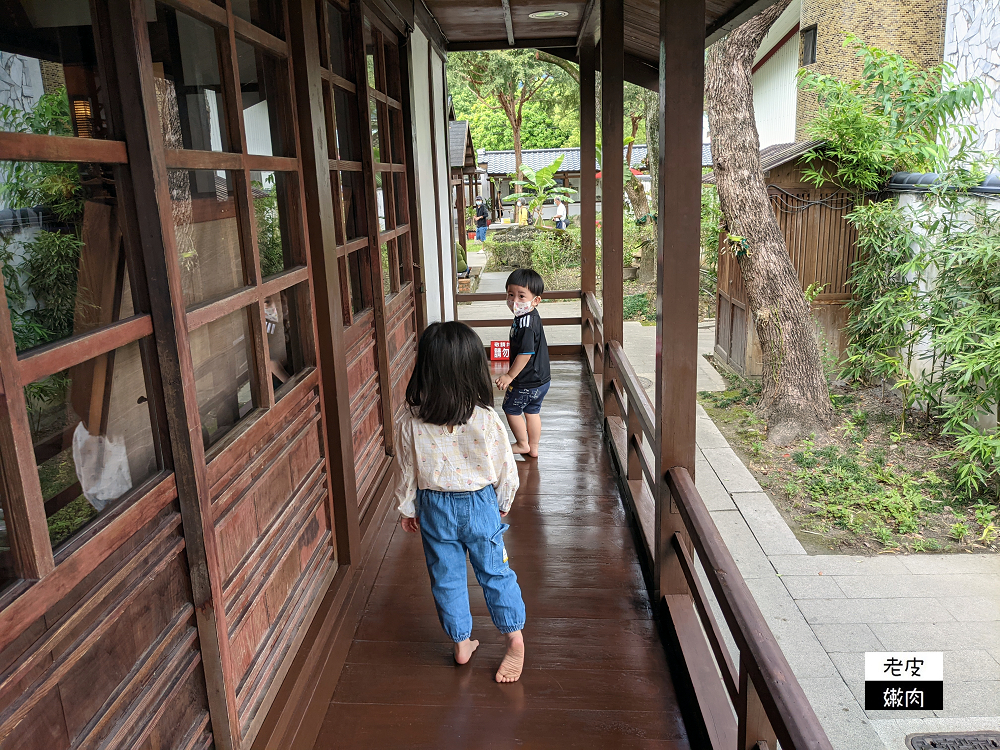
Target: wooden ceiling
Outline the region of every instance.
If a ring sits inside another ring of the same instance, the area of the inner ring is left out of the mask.
[[[592,25],[599,14],[600,1],[588,0],[487,0],[471,4],[468,0],[424,0],[425,5],[434,17],[447,40],[448,50],[499,49],[514,47],[536,47],[569,50],[575,47],[582,27],[587,19]],[[625,0],[625,49],[628,56],[656,67],[658,58],[659,0]],[[771,4],[776,0],[706,0],[706,45]],[[549,10],[564,11],[566,16],[552,20],[531,19],[530,13]]]

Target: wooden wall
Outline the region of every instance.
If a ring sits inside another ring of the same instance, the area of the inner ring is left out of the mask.
[[[841,357],[848,343],[844,334],[847,317],[846,303],[850,298],[848,280],[856,254],[857,232],[845,218],[853,208],[850,196],[833,188],[818,189],[802,180],[802,165],[794,162],[776,168],[765,174],[770,200],[783,235],[790,258],[798,274],[803,291],[814,285],[823,289],[814,297],[811,306],[821,344],[832,356]],[[758,378],[763,372],[763,357],[751,316],[747,311],[747,298],[739,265],[732,253],[720,252],[718,266],[715,355],[739,374]]]

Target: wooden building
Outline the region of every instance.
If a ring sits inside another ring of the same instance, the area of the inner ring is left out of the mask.
[[[857,250],[857,232],[845,218],[854,207],[850,194],[832,186],[820,188],[804,181],[803,171],[809,166],[800,158],[819,144],[816,140],[791,144],[780,144],[761,149],[761,163],[771,204],[784,237],[790,258],[798,274],[803,290],[814,289],[811,307],[822,347],[835,357],[842,357],[847,345],[845,330],[848,313],[846,305],[850,298],[848,282]],[[740,267],[732,253],[720,251],[718,260],[715,356],[738,374],[759,378],[763,373],[763,355],[752,317],[748,310],[748,301]],[[710,173],[702,181],[713,184],[715,176]],[[726,232],[722,233],[720,248],[724,247]]]
[[[648,597],[640,652],[662,693],[635,722],[674,722],[678,747],[750,748],[825,749],[831,747],[694,488],[700,153],[703,47],[770,3],[732,0],[560,0],[559,37],[535,0],[471,7],[446,0],[413,3],[390,0],[14,0],[0,7],[0,199],[19,227],[0,236],[4,299],[0,304],[0,745],[3,750],[373,747],[450,746],[435,733],[456,715],[473,737],[504,693],[478,699],[459,683],[469,673],[406,662],[407,641],[425,637],[409,626],[420,558],[405,557],[392,504],[394,420],[402,408],[418,334],[431,321],[455,318],[454,232],[451,214],[445,67],[447,50],[542,47],[581,63],[583,159],[595,159],[595,70],[601,69],[604,141],[621,143],[623,80],[659,90],[661,127],[660,206],[656,398],[651,404],[621,350],[622,278],[622,196],[606,196],[602,231],[604,306],[596,302],[596,179],[585,171],[581,180],[583,267],[581,288],[548,293],[581,301],[581,315],[550,324],[580,326],[584,346],[551,349],[563,368],[564,428],[580,427],[576,475],[600,470],[603,502],[618,504],[618,480],[640,543],[621,536],[601,574],[628,579],[643,561],[637,598]],[[588,742],[590,735],[563,704],[543,723],[556,742]],[[365,657],[362,616],[380,611],[382,653]],[[397,706],[426,692],[432,673],[440,711],[408,713]],[[542,469],[551,492],[587,494]],[[615,696],[600,690],[573,699],[601,709]],[[521,702],[536,702],[534,677],[525,676]],[[539,571],[559,546],[541,538]],[[393,688],[402,673],[419,675],[410,692]],[[600,636],[617,644],[621,629],[613,618]],[[735,662],[722,639],[727,627],[740,653]],[[622,164],[610,164],[603,178],[620,183]],[[707,594],[695,566],[699,559],[712,591]],[[619,720],[605,711],[602,732]]]

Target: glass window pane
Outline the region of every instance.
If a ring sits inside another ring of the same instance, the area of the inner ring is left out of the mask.
[[[351,311],[355,316],[372,305],[367,292],[368,286],[365,282],[369,264],[368,259],[368,248],[350,253],[347,257],[347,270],[349,277]]]
[[[310,325],[310,300],[307,281],[264,299],[264,306],[269,358],[269,370],[271,374],[273,386],[279,399],[284,395],[279,390],[289,378],[306,367],[311,360],[308,352],[304,350],[305,343],[302,334],[305,326]]]
[[[100,96],[104,88],[98,68],[88,0],[67,0],[58,3],[14,1],[0,5],[0,26],[5,32],[0,37],[0,131],[33,133],[86,138],[108,138],[107,125]]]
[[[332,72],[354,82],[353,63],[351,48],[350,21],[347,13],[329,2],[327,6],[328,16],[328,28],[330,39],[330,68]]]
[[[134,487],[138,486],[158,470],[157,451],[154,442],[140,342],[135,342],[29,385],[24,389],[36,460],[53,549],[65,542]]]
[[[392,292],[391,287],[390,260],[390,243],[394,242],[390,240],[381,244],[381,262],[382,270],[383,292],[384,297],[388,298]]]
[[[393,191],[396,214],[396,225],[401,226],[408,223],[408,196],[406,188],[406,178],[405,174],[397,173],[392,174],[393,182]]]
[[[189,306],[244,286],[245,280],[232,173],[223,171],[201,170],[170,170],[168,174],[177,249],[181,270],[185,306]]]
[[[0,493],[0,593],[18,578],[15,568],[13,555],[10,545],[8,530],[9,516],[6,510],[6,500]]]
[[[0,208],[5,209],[0,224],[0,258],[17,353],[95,329],[134,314],[131,288],[128,281],[117,209],[115,175],[118,168],[97,164],[26,162],[0,162]]]
[[[386,68],[385,74],[386,80],[386,88],[385,93],[390,97],[399,101],[401,97],[399,75],[400,66],[399,65],[398,48],[391,42],[384,40],[383,45]]]
[[[244,42],[237,40],[236,47],[242,95],[243,115],[247,141],[247,153],[257,155],[294,156],[293,139],[287,136],[286,117],[292,109],[287,97],[288,81],[284,62],[263,52]]]
[[[375,99],[370,99],[369,103],[370,109],[370,126],[372,137],[372,143],[374,159],[377,162],[384,161],[380,147],[381,143],[379,122],[380,122],[378,105]]]
[[[220,70],[214,30],[209,26],[162,4],[156,3],[156,20],[148,25],[160,123],[166,147],[172,149],[192,149],[218,151],[230,151],[226,131],[226,117],[222,94]]]
[[[385,199],[385,192],[383,189],[383,173],[380,172],[375,174],[376,193],[379,228],[379,232],[384,232],[386,228]]]
[[[245,308],[200,327],[190,333],[190,344],[196,383],[196,391],[205,449],[216,443],[256,406],[252,393],[250,364],[253,360],[252,344],[248,326],[248,310]]]
[[[263,173],[261,181],[254,181],[252,185],[262,277],[266,278],[301,264],[296,262],[293,243],[294,228],[290,223],[295,214],[294,207],[297,194],[296,185],[296,176],[292,173]]]
[[[347,241],[367,236],[367,219],[365,206],[364,177],[361,172],[340,172],[345,228],[345,236]]]
[[[400,286],[404,285],[411,280],[412,274],[412,265],[409,260],[409,234],[404,234],[396,238],[396,244],[400,281]]]
[[[368,87],[373,90],[376,90],[375,60],[375,49],[372,29],[367,17],[364,21],[364,38],[366,57],[367,79]]]
[[[234,15],[247,21],[267,32],[284,40],[283,17],[281,3],[277,0],[232,0],[232,6]]]
[[[361,161],[361,141],[357,103],[354,95],[340,89],[334,88],[334,97],[336,112],[336,137],[341,161]]]

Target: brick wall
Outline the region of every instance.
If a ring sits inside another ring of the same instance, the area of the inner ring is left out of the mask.
[[[846,33],[853,32],[867,43],[896,52],[927,67],[943,61],[947,8],[947,0],[802,0],[800,28],[805,29],[815,24],[817,28],[816,62],[807,68],[848,79],[858,77],[861,72],[861,62],[854,52],[842,46]],[[797,95],[796,140],[807,138],[806,127],[817,109],[815,97],[800,90]]]

